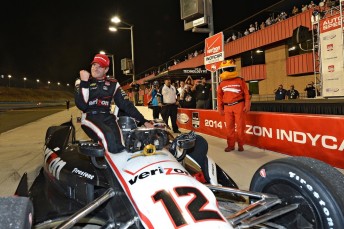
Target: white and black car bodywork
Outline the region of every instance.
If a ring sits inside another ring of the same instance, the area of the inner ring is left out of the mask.
[[[342,194],[344,183],[343,175],[335,169],[324,163],[313,159],[301,157],[293,157],[272,161],[259,168],[252,179],[250,191],[240,190],[228,175],[208,157],[199,156],[198,152],[207,152],[207,145],[204,138],[190,133],[175,139],[168,138],[168,130],[139,128],[123,131],[126,141],[127,150],[117,154],[112,154],[104,151],[103,147],[94,142],[76,141],[74,127],[70,121],[59,126],[50,127],[47,131],[44,152],[44,165],[27,193],[20,183],[17,195],[27,195],[33,203],[33,224],[35,228],[70,228],[76,225],[80,228],[86,225],[96,225],[100,228],[279,228],[344,228],[344,198]],[[23,178],[21,184],[26,182]]]

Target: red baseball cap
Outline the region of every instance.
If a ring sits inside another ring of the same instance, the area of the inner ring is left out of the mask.
[[[108,67],[110,63],[110,61],[108,57],[104,54],[99,54],[95,55],[95,56],[91,64],[96,63],[97,63],[102,67]]]

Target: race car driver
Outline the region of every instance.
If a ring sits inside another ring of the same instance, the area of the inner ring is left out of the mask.
[[[75,83],[75,104],[83,113],[81,122],[82,128],[90,138],[96,141],[100,141],[107,150],[112,153],[118,153],[125,149],[123,145],[123,141],[119,126],[116,120],[116,116],[110,113],[110,106],[113,99],[117,106],[146,127],[152,128],[154,126],[149,122],[143,116],[130,101],[124,99],[120,84],[114,79],[109,79],[105,76],[109,69],[110,60],[105,54],[96,54],[91,64],[91,74],[85,70],[80,70],[80,79],[77,79]]]
[[[236,66],[234,61],[232,60],[227,70],[220,74],[221,81],[218,87],[217,92],[218,112],[219,110],[220,115],[225,115],[226,129],[227,146],[224,151],[229,152],[235,149],[235,123],[236,125],[237,135],[238,151],[243,151],[244,139],[245,117],[245,113],[250,110],[250,97],[248,89],[244,79],[239,76],[236,70]]]

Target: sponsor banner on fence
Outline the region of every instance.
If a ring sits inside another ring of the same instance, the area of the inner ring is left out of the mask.
[[[246,144],[261,148],[294,156],[305,156],[315,158],[323,161],[339,168],[344,168],[344,159],[343,155],[344,151],[344,118],[342,116],[295,114],[264,112],[248,112],[246,118],[246,128],[245,130]],[[178,125],[179,127],[226,139],[225,125],[224,116],[220,116],[218,112],[213,110],[178,109]],[[226,148],[226,141],[223,141],[223,148]]]
[[[336,15],[331,17],[326,18],[320,21],[320,25],[321,55],[322,70],[321,72],[323,81],[323,85],[322,96],[327,97],[344,96],[344,85],[343,52],[343,45],[341,28],[340,21],[340,15]]]

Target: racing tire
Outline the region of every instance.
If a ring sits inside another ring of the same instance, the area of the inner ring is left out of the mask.
[[[282,225],[288,228],[344,228],[344,195],[342,194],[344,189],[344,175],[336,169],[325,163],[315,159],[304,157],[287,157],[289,158],[278,159],[267,163],[259,168],[255,173],[252,179],[250,186],[251,191],[273,194],[279,197],[282,201],[282,206],[296,203],[300,206],[295,210],[275,218],[272,222]]]

